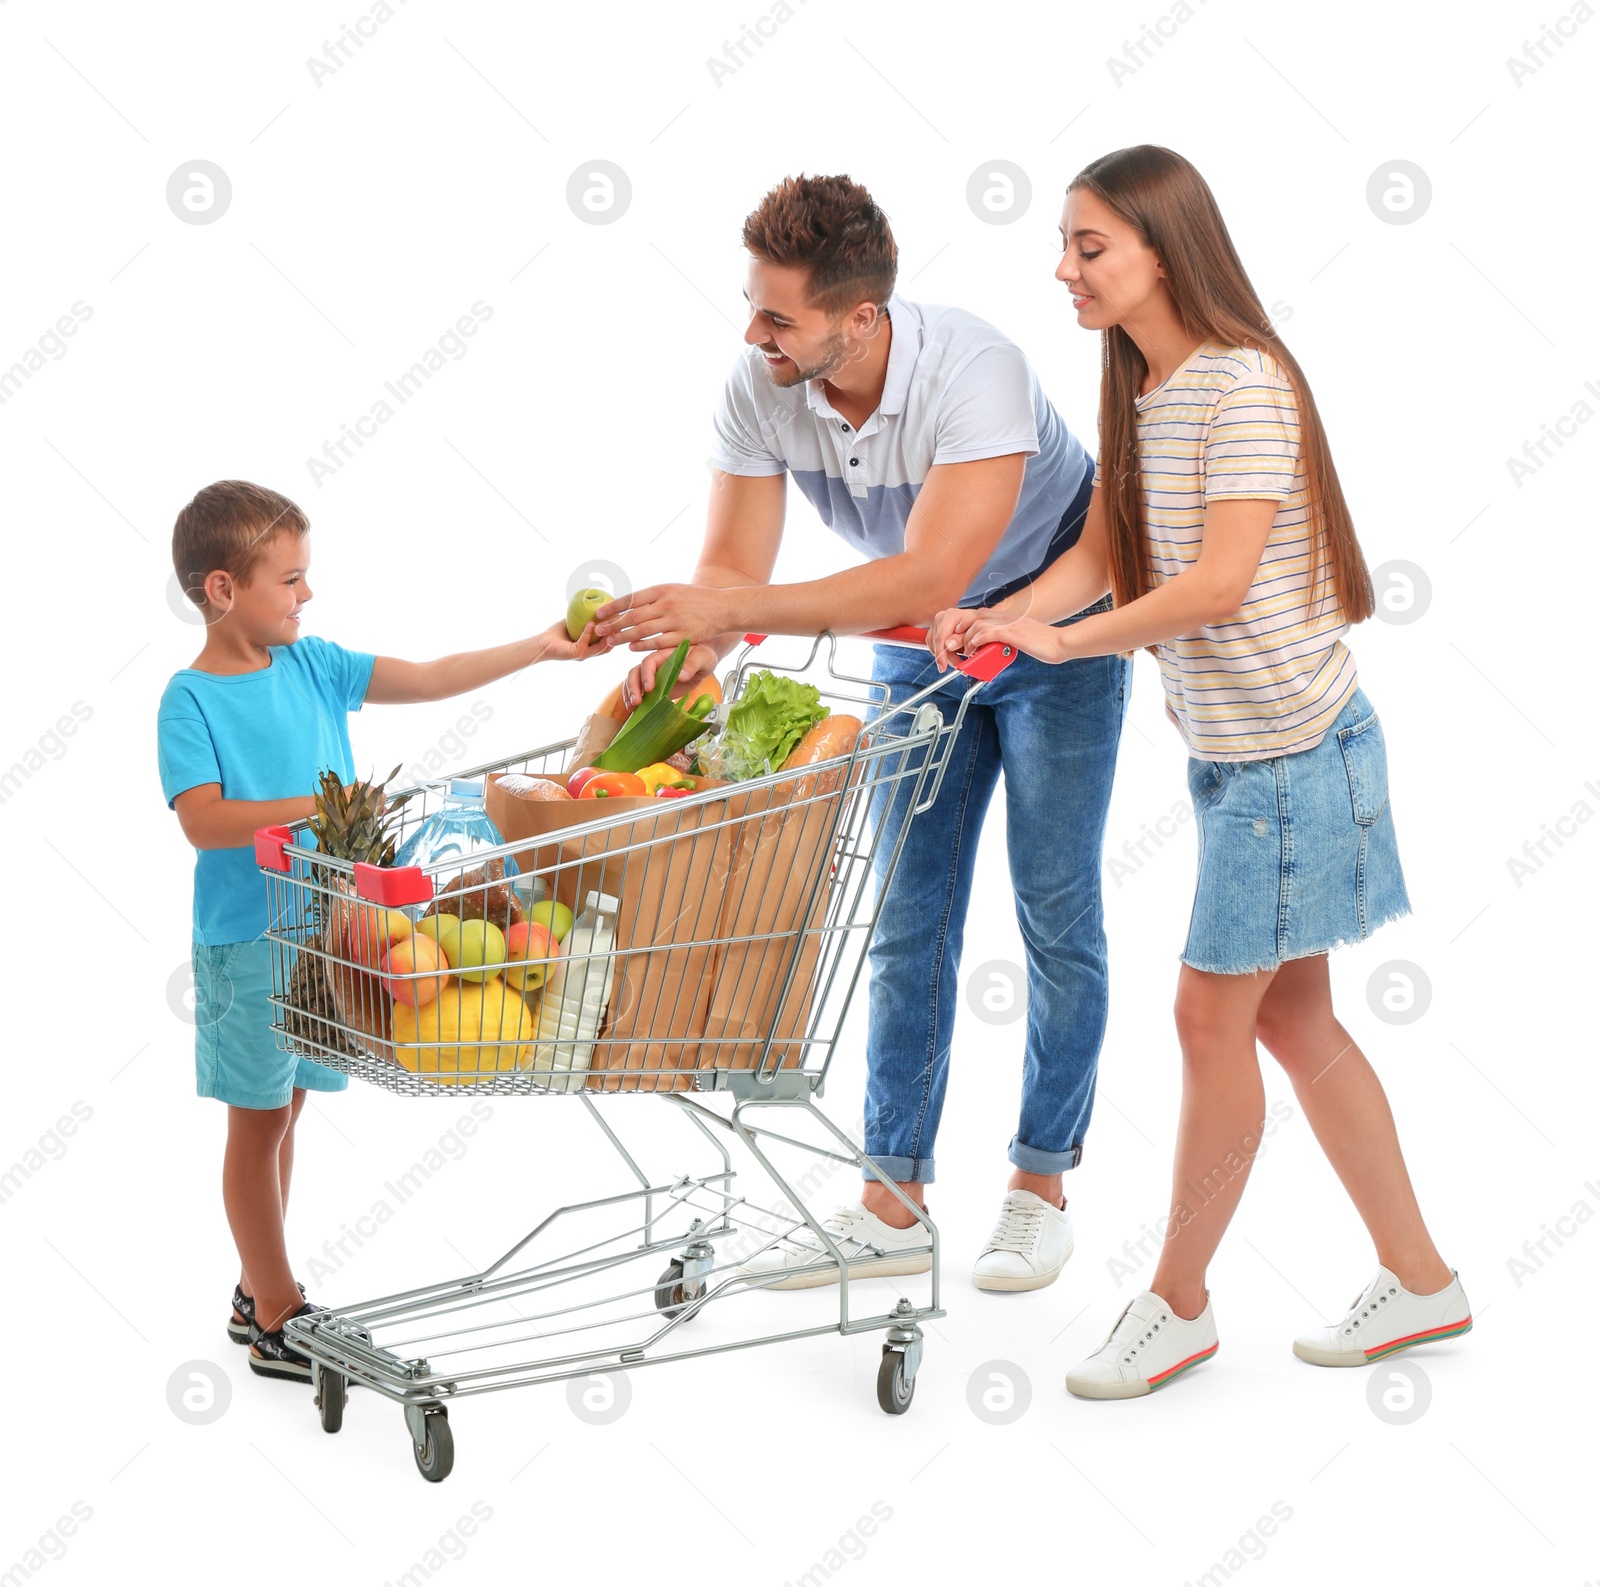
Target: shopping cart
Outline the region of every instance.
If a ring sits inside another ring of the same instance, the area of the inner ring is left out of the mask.
[[[972,698],[1013,659],[1012,647],[992,644],[957,666],[970,680],[949,718],[932,696],[952,680],[931,672],[929,685],[896,702],[888,685],[839,670],[834,635],[821,634],[798,663],[763,662],[772,671],[812,676],[828,706],[866,721],[849,755],[617,813],[560,805],[565,826],[541,835],[434,866],[375,867],[316,853],[306,826],[262,829],[255,852],[268,884],[275,1032],[283,1048],[400,1095],[564,1095],[575,1101],[627,1168],[630,1189],[558,1207],[481,1272],[289,1320],[285,1334],[311,1360],[314,1399],[325,1431],[338,1432],[352,1383],[401,1403],[422,1476],[442,1481],[454,1462],[448,1403],[499,1388],[587,1376],[829,1332],[885,1334],[876,1388],[882,1410],[899,1415],[910,1405],[924,1345],[920,1322],[939,1316],[938,1234],[932,1222],[817,1105],[891,874],[913,818],[932,804]],[[891,1311],[853,1315],[851,1282],[873,1277],[873,1260],[847,1258],[803,1200],[841,1166],[876,1176],[926,1229],[930,1295],[924,1307],[902,1295]],[[534,899],[587,902],[562,951],[524,968],[488,965],[425,1002],[420,971],[380,978],[373,942],[387,943],[399,910],[413,934],[476,918],[492,923],[531,913]],[[596,1104],[610,1094],[654,1090],[685,1120],[706,1172],[651,1178]],[[838,1282],[837,1318],[818,1325],[694,1338],[709,1309],[771,1286],[807,1283]],[[458,775],[490,779],[564,774],[574,739]],[[745,1147],[781,1198],[774,1206],[737,1192],[729,1135]],[[763,1271],[760,1260],[806,1230],[817,1254],[806,1270]],[[764,635],[749,635],[727,677],[716,726],[738,698]],[[413,790],[400,812],[402,839],[436,809],[442,792],[432,784]],[[776,1145],[799,1151],[813,1166],[792,1183],[773,1158]],[[889,629],[863,637],[920,646],[924,629]],[[787,1113],[783,1132],[768,1127],[773,1109]]]

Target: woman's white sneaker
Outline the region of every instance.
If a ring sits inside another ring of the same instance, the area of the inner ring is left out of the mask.
[[[1193,1320],[1181,1318],[1156,1293],[1146,1290],[1129,1301],[1101,1348],[1067,1374],[1065,1387],[1077,1396],[1095,1399],[1119,1399],[1146,1395],[1215,1355],[1219,1343],[1209,1295],[1204,1310]]]
[[[859,1204],[842,1207],[820,1223],[847,1261],[850,1278],[924,1273],[931,1268],[931,1243],[928,1229],[918,1222],[903,1230],[888,1224]],[[839,1266],[833,1255],[818,1242],[810,1227],[804,1227],[737,1268],[738,1275],[762,1280],[762,1287],[774,1289],[799,1289],[839,1282]]]
[[[1380,1266],[1376,1277],[1356,1299],[1341,1322],[1298,1336],[1293,1343],[1294,1355],[1312,1364],[1336,1367],[1359,1366],[1416,1346],[1459,1336],[1473,1327],[1468,1301],[1454,1269],[1451,1283],[1432,1295],[1417,1295],[1405,1289],[1393,1273]]]
[[[975,1287],[995,1291],[1022,1291],[1045,1287],[1056,1279],[1074,1250],[1072,1223],[1069,1208],[1056,1208],[1027,1190],[1011,1190],[1005,1196],[998,1221],[972,1271]]]

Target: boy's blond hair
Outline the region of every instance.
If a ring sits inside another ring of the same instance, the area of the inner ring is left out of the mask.
[[[243,583],[272,540],[284,532],[302,536],[309,532],[309,519],[293,501],[269,489],[245,481],[225,480],[206,486],[180,512],[175,523],[172,545],[173,561],[179,586],[193,603],[203,608],[206,603],[204,584],[209,572],[222,570]]]

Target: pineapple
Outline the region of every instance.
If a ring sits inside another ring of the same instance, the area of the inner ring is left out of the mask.
[[[397,814],[411,795],[407,794],[385,807],[383,788],[399,773],[399,765],[382,782],[357,780],[347,788],[334,770],[323,770],[315,796],[315,811],[309,821],[319,851],[344,860],[386,865],[395,858]],[[360,1003],[360,1014],[375,1012],[365,1005],[382,1001],[366,997],[336,1000],[323,958],[312,950],[297,953],[286,994],[292,1009],[285,1021],[291,1033],[350,1057],[357,1054],[338,1025],[353,1023],[364,1029],[372,1020],[345,1018],[339,1001]],[[351,884],[341,872],[313,865],[312,907],[305,944],[307,948],[321,947],[335,958],[341,957]]]
[[[391,864],[395,855],[395,827],[397,813],[410,797],[409,793],[385,806],[384,788],[400,771],[398,764],[382,782],[357,780],[347,788],[335,772],[326,769],[321,775],[315,798],[315,812],[308,822],[321,852],[346,860],[381,865]]]

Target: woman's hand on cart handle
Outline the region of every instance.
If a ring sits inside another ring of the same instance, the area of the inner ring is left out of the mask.
[[[1016,647],[1007,641],[1001,640],[974,648],[970,655],[957,650],[939,663],[941,673],[949,665],[967,676],[983,682],[991,681],[1013,661],[1017,653]],[[927,645],[939,662],[939,652],[934,649],[930,629],[909,625],[867,631],[853,637],[919,647]],[[763,633],[745,633],[744,638],[748,645],[760,645],[768,636]]]

